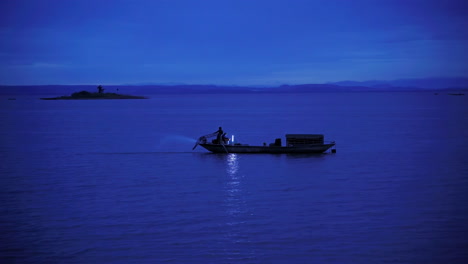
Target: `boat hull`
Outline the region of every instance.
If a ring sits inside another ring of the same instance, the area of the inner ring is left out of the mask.
[[[322,153],[326,151],[335,145],[333,142],[329,144],[321,144],[302,146],[290,146],[292,147],[284,146],[259,146],[237,145],[231,145],[209,144],[199,144],[204,148],[214,153],[258,153],[281,154],[304,153]]]

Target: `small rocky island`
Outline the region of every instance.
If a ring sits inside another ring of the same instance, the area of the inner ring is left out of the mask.
[[[114,93],[104,93],[104,89],[100,84],[97,88],[99,92],[94,92],[94,93],[86,91],[75,92],[69,96],[64,96],[48,98],[39,98],[42,100],[72,100],[93,99],[146,99],[148,98],[143,96],[125,95]]]

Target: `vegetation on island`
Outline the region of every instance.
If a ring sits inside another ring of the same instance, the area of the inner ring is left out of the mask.
[[[48,98],[41,98],[39,99],[46,100],[69,100],[90,99],[146,99],[148,98],[143,96],[125,95],[114,93],[104,93],[104,87],[103,89],[101,85],[97,87],[98,91],[99,92],[95,92],[83,91],[73,93],[69,96],[64,96]]]

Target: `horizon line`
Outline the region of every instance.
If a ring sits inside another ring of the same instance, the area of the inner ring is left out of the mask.
[[[173,82],[163,82],[159,83],[155,82],[129,83],[121,83],[117,84],[101,83],[89,84],[91,83],[75,84],[9,84],[0,84],[0,88],[2,86],[80,86],[78,85],[85,86],[101,85],[112,86],[149,86],[153,85],[164,86],[177,86],[181,85],[192,86],[202,86],[237,87],[249,87],[253,88],[264,87],[278,87],[285,86],[306,85],[311,84],[330,85],[343,86],[338,83],[352,82],[359,84],[359,83],[376,82],[383,82],[408,81],[418,81],[440,79],[466,79],[468,82],[468,77],[459,76],[449,77],[444,77],[440,76],[438,77],[408,78],[388,79],[372,79],[361,81],[350,80],[352,79],[337,81],[317,82],[299,83],[293,84],[289,83],[273,84],[247,84],[243,85],[239,84],[225,84],[203,83],[195,83]]]
[[[192,83],[174,82],[150,83],[152,82],[144,83],[131,83],[109,84],[98,83],[92,84],[88,83],[84,84],[0,84],[0,87],[5,86],[93,86],[97,85],[114,86],[183,86],[207,86],[230,87],[238,87],[261,88],[259,87],[268,88],[286,86],[311,85],[330,85],[343,86],[338,83],[352,82],[357,84],[361,83],[374,82],[384,82],[407,81],[412,81],[416,80],[420,81],[424,80],[443,79],[466,79],[468,82],[468,77],[457,76],[455,77],[434,77],[412,78],[386,79],[371,79],[362,81],[348,80],[335,81],[319,82],[299,83],[295,84],[288,83],[276,84],[248,84],[244,85],[236,84],[224,84],[202,83]]]

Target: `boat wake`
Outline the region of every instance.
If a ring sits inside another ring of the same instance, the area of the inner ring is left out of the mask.
[[[180,135],[172,135],[168,136],[164,136],[160,141],[160,145],[172,144],[179,143],[188,143],[192,144],[196,143],[197,140],[192,138]]]
[[[166,135],[168,136],[164,136],[160,137],[159,143],[155,146],[155,150],[161,152],[185,152],[191,149],[192,145],[196,143],[197,140],[186,136],[180,135]]]
[[[148,155],[167,154],[195,154],[191,151],[149,151],[145,152],[91,152],[86,154],[101,155]]]
[[[116,152],[100,152],[88,153],[91,154],[107,154],[130,155],[138,155],[153,154],[188,153],[192,153],[191,149],[196,140],[192,138],[180,135],[169,135],[167,136],[160,136],[151,144],[133,146],[133,148],[129,149],[120,149]]]

